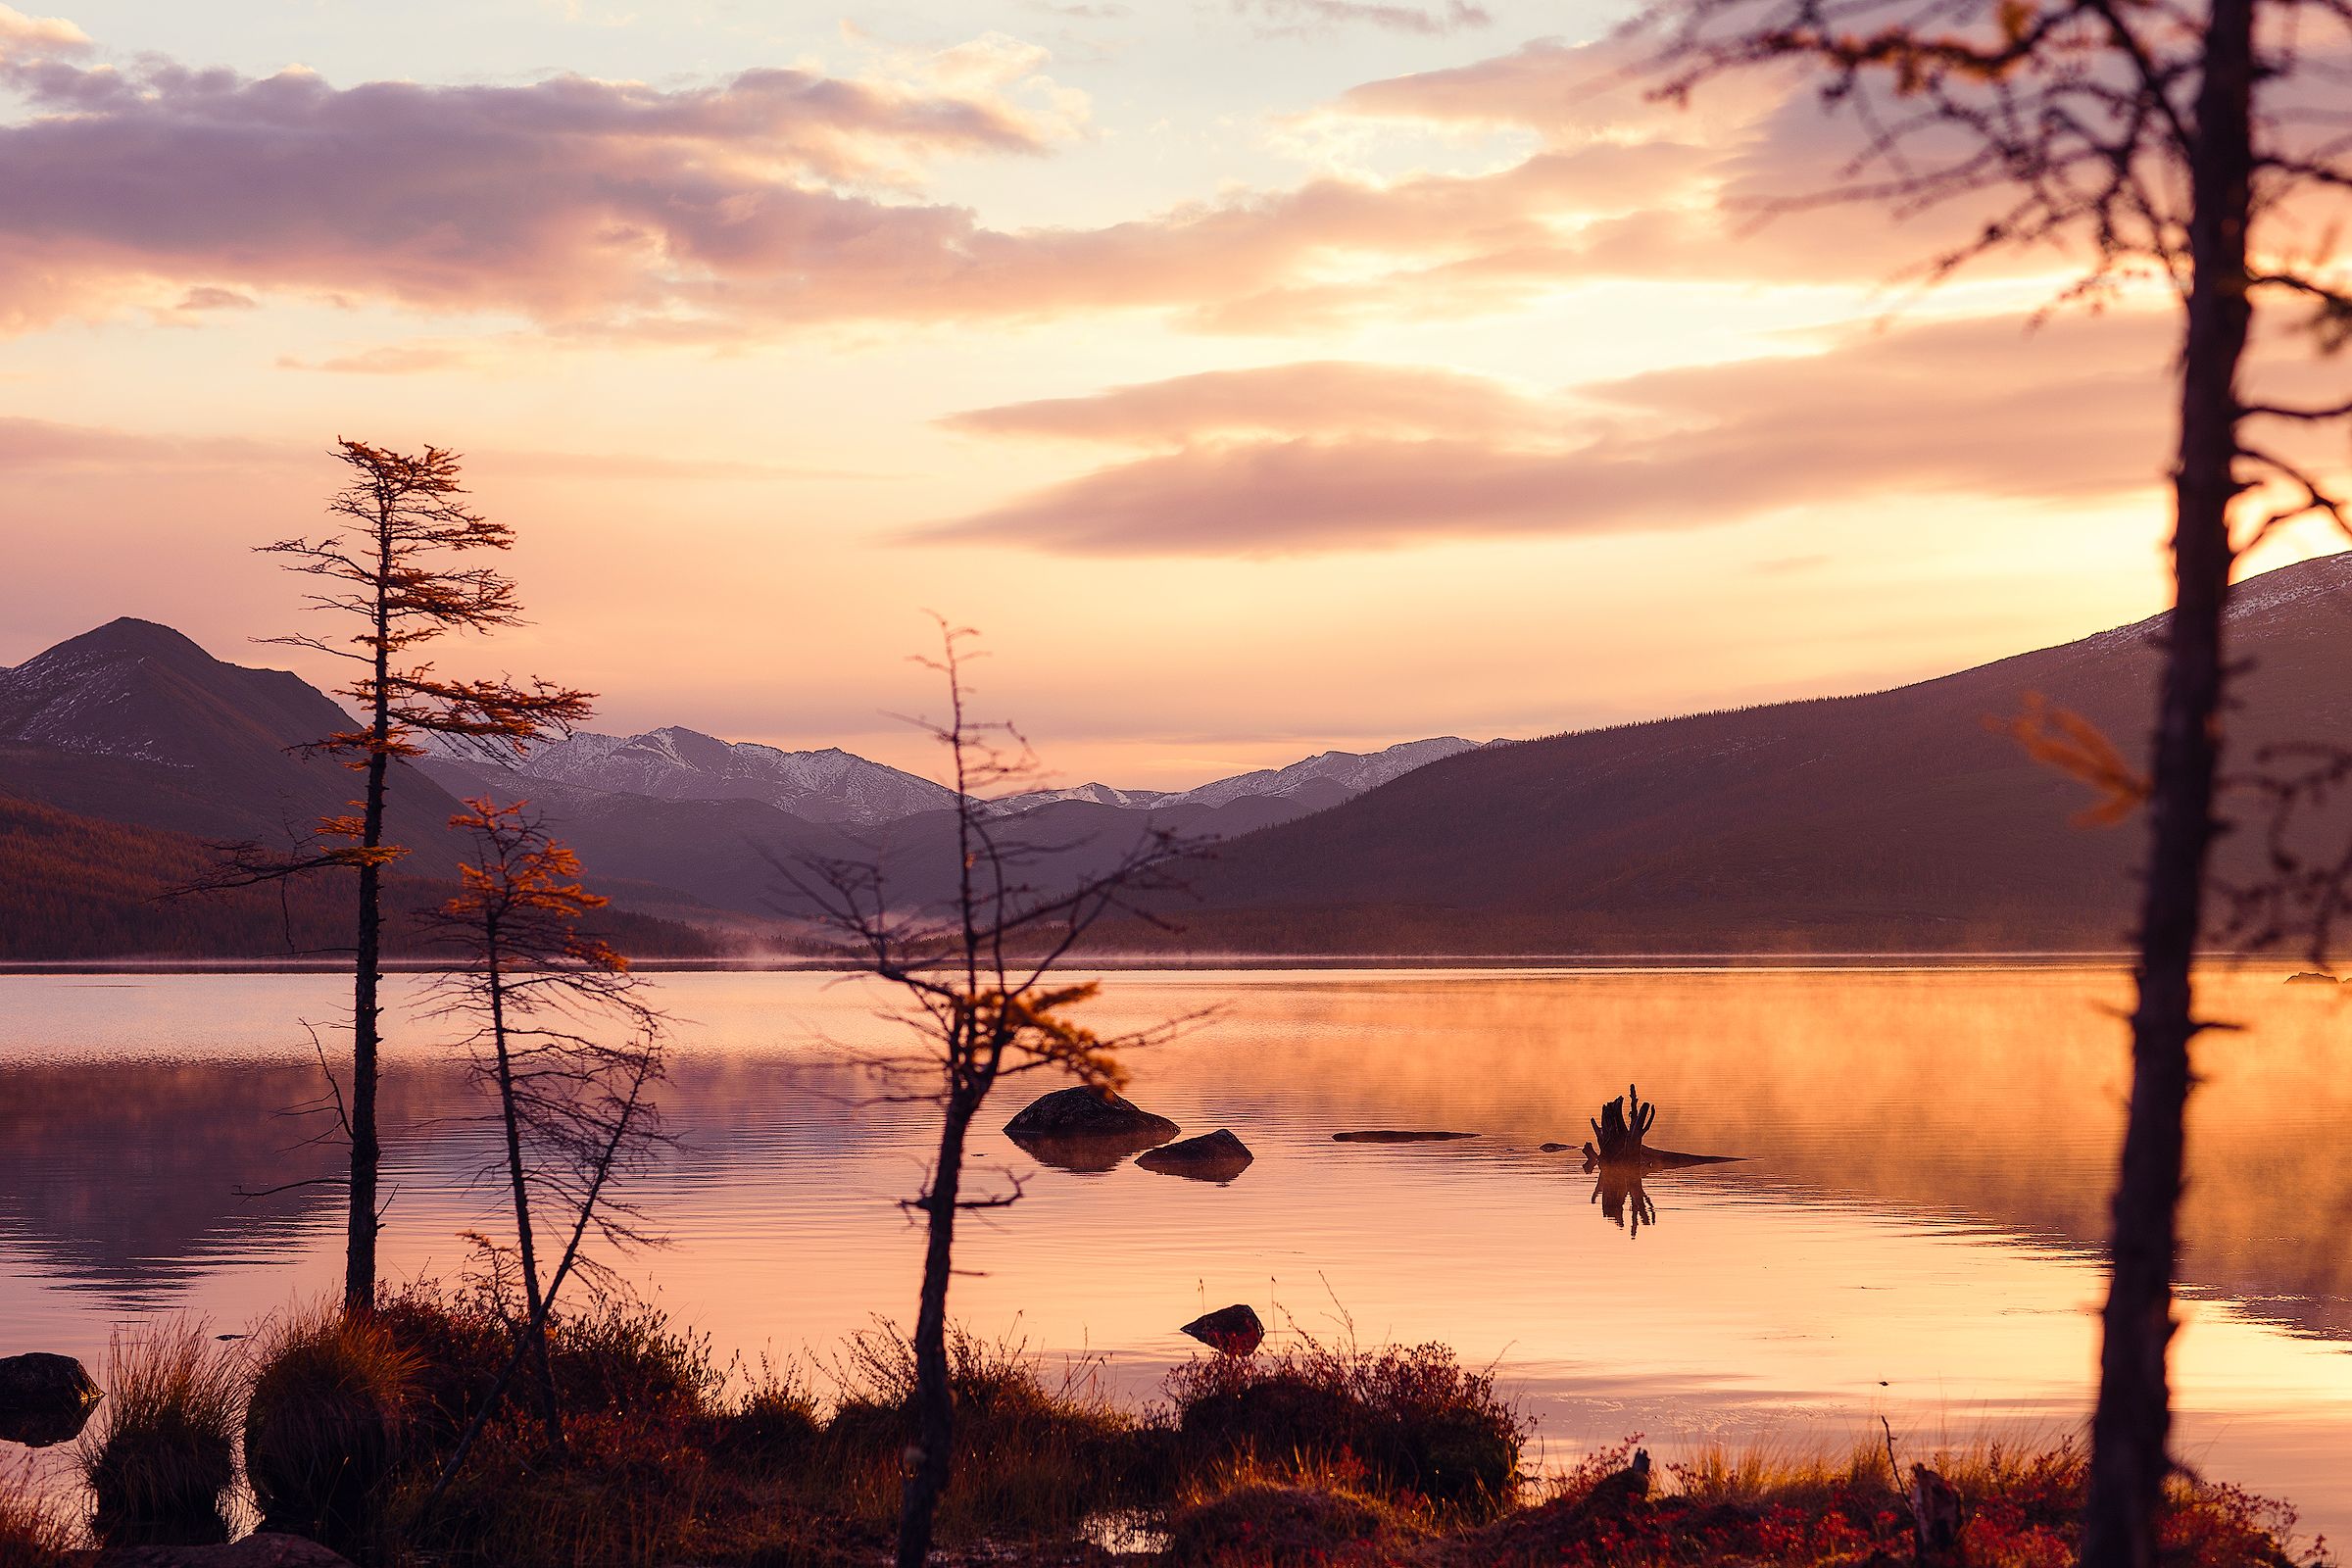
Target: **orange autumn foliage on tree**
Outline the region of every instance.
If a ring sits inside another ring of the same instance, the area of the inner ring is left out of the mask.
[[[380,979],[383,934],[381,877],[408,847],[385,842],[386,801],[395,761],[425,755],[418,735],[442,735],[458,744],[517,755],[536,737],[564,733],[589,714],[591,694],[546,682],[450,678],[412,651],[456,631],[485,632],[522,624],[515,584],[493,568],[454,559],[513,547],[514,532],[469,506],[458,454],[433,445],[412,455],[345,438],[331,454],[351,475],[327,505],[338,525],[320,536],[283,539],[261,548],[322,585],[307,597],[311,607],[357,620],[357,628],[341,640],[307,633],[267,639],[357,666],[336,694],[358,706],[362,722],[319,738],[305,750],[335,756],[365,779],[352,810],[321,818],[315,852],[288,856],[251,845],[235,847],[209,886],[246,886],[324,868],[352,869],[360,882],[354,951],[353,1058],[345,1123],[351,1147],[344,1299],[354,1311],[368,1308],[375,1294],[381,1151],[375,1107],[381,1035]]]
[[[516,1282],[523,1302],[509,1376],[528,1365],[547,1447],[560,1454],[567,1445],[548,1345],[548,1322],[559,1291],[576,1271],[597,1266],[581,1250],[591,1237],[621,1246],[641,1240],[633,1211],[612,1199],[611,1184],[642,1163],[659,1138],[650,1090],[664,1074],[663,1018],[642,1000],[626,959],[607,942],[580,930],[580,921],[610,902],[582,885],[580,859],[520,804],[471,799],[450,824],[472,844],[458,892],[444,903],[432,925],[459,960],[432,985],[436,1015],[469,1021],[474,1079],[495,1096],[501,1152],[493,1166],[507,1186],[514,1229],[512,1250],[485,1241],[495,1279]],[[560,1215],[554,1234],[562,1240],[551,1266],[543,1261],[550,1209]],[[464,1444],[444,1471],[443,1486],[463,1457]]]

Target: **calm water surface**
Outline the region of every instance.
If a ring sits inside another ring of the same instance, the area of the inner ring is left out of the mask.
[[[973,1151],[981,1184],[1022,1188],[1017,1205],[966,1225],[956,1315],[1049,1353],[1093,1352],[1139,1398],[1191,1348],[1175,1326],[1232,1300],[1315,1336],[1452,1344],[1534,1411],[1549,1460],[1637,1433],[1664,1451],[1721,1441],[1843,1447],[1889,1418],[1905,1443],[2074,1431],[2088,1405],[2101,1280],[2096,1258],[2125,1088],[2121,981],[2101,973],[2043,971],[1428,971],[1124,973],[1108,977],[1099,1027],[1218,1007],[1207,1025],[1133,1061],[1133,1098],[1197,1132],[1231,1127],[1258,1160],[1223,1187],[1119,1166],[1095,1173],[1042,1167],[994,1129],[1048,1082],[1009,1085]],[[319,1089],[302,1017],[330,1024],[345,994],[331,976],[0,976],[0,1353],[38,1347],[99,1359],[112,1326],[158,1312],[196,1312],[225,1331],[335,1285],[341,1225],[331,1192],[240,1196],[333,1167],[295,1109]],[[876,992],[819,975],[664,975],[660,998],[682,1021],[666,1114],[680,1147],[637,1194],[672,1246],[622,1261],[643,1291],[744,1354],[823,1352],[877,1312],[909,1313],[918,1250],[896,1201],[918,1188],[930,1132],[926,1107],[882,1102],[851,1059],[903,1042]],[[2308,1529],[2352,1533],[2352,1001],[2248,972],[2213,981],[2210,1008],[2249,1027],[2202,1046],[2185,1221],[2186,1321],[2176,1359],[2184,1456],[2210,1473],[2296,1499]],[[474,1179],[488,1149],[456,1058],[396,1010],[390,1032],[388,1272],[452,1276],[466,1262],[463,1231],[496,1225],[495,1192]],[[1653,1143],[1745,1159],[1650,1180],[1641,1200],[1613,1203],[1545,1141],[1582,1142],[1586,1117],[1633,1079],[1660,1108]],[[1338,1145],[1333,1131],[1381,1126],[1473,1130],[1475,1141],[1422,1146]]]

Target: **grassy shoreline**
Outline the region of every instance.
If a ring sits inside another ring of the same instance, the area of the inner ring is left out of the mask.
[[[322,1316],[271,1327],[237,1353],[185,1330],[124,1347],[106,1381],[150,1392],[104,1406],[79,1454],[84,1472],[114,1495],[107,1540],[220,1539],[227,1509],[323,1540],[358,1562],[391,1568],[850,1568],[888,1560],[912,1366],[907,1345],[886,1324],[855,1337],[820,1367],[720,1364],[707,1340],[643,1305],[608,1302],[562,1321],[554,1340],[568,1441],[554,1454],[522,1400],[502,1403],[444,1495],[432,1485],[505,1357],[510,1329],[495,1300],[417,1288],[389,1297],[364,1331]],[[1366,1348],[1302,1342],[1246,1359],[1205,1355],[1173,1370],[1156,1401],[1114,1401],[1089,1363],[1054,1370],[1017,1347],[957,1335],[952,1350],[959,1419],[956,1470],[940,1518],[940,1563],[1463,1568],[1543,1563],[1637,1568],[1896,1563],[1916,1558],[1912,1513],[1886,1446],[1829,1457],[1720,1450],[1652,1468],[1627,1444],[1545,1477],[1527,1465],[1532,1423],[1443,1346]],[[1940,1475],[1965,1510],[1958,1556],[1974,1568],[2061,1568],[2072,1560],[2085,1466],[2079,1446],[2061,1442],[1901,1453]],[[2326,1563],[2324,1544],[2299,1542],[2286,1505],[2181,1477],[2166,1524],[2168,1568]],[[66,1568],[90,1524],[0,1468],[0,1568]],[[170,1520],[124,1518],[122,1495],[170,1496],[218,1487],[231,1419],[219,1408],[223,1376],[235,1387],[247,1479]],[[204,1453],[156,1435],[213,1431]],[[353,1452],[367,1455],[366,1487],[353,1489]],[[200,1374],[188,1363],[208,1355],[232,1359]],[[355,1448],[353,1412],[374,1423]],[[839,1389],[820,1401],[816,1371]],[[176,1408],[181,1388],[202,1410]]]

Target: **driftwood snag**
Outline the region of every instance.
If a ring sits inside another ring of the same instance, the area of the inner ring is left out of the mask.
[[[1630,1084],[1627,1096],[1605,1104],[1599,1117],[1590,1122],[1598,1144],[1597,1152],[1589,1144],[1586,1151],[1588,1155],[1608,1164],[1640,1164],[1644,1156],[1643,1140],[1655,1122],[1655,1105],[1640,1101],[1636,1087]]]
[[[1647,1147],[1644,1138],[1657,1119],[1655,1105],[1640,1100],[1636,1087],[1629,1084],[1628,1095],[1603,1106],[1600,1115],[1590,1122],[1596,1141],[1582,1145],[1587,1170],[1623,1169],[1639,1172],[1733,1161],[1740,1156],[1697,1154]],[[1542,1147],[1547,1152],[1564,1149],[1565,1145],[1547,1144]]]

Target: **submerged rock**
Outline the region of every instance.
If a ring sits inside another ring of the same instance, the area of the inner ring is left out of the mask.
[[[79,1361],[70,1356],[46,1352],[32,1352],[0,1359],[0,1440],[37,1447],[68,1442],[80,1435],[103,1394]]]
[[[1206,1314],[1183,1326],[1181,1332],[1224,1354],[1246,1356],[1254,1352],[1263,1342],[1265,1331],[1261,1321],[1250,1305],[1238,1303]]]
[[[1162,1146],[1137,1156],[1138,1166],[1159,1173],[1211,1182],[1228,1182],[1239,1176],[1253,1160],[1253,1154],[1236,1135],[1223,1128],[1209,1134]]]
[[[1396,1144],[1464,1140],[1477,1137],[1477,1133],[1448,1131],[1374,1129],[1338,1132],[1332,1135],[1333,1141],[1350,1143]]]
[[[1043,1095],[1005,1124],[1004,1131],[1015,1138],[1151,1138],[1146,1147],[1172,1139],[1181,1131],[1176,1123],[1141,1109],[1116,1094],[1078,1086]]]

